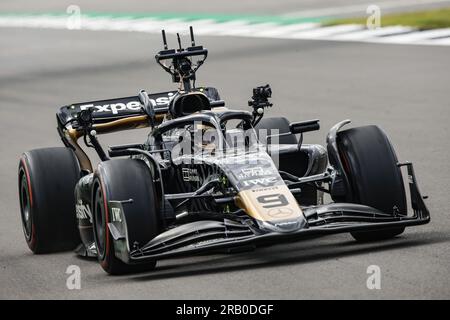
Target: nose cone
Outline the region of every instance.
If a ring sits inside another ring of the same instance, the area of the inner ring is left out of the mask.
[[[307,227],[307,222],[303,215],[302,215],[292,219],[284,219],[286,220],[281,219],[272,221],[261,221],[257,220],[258,225],[260,229],[267,232],[271,232],[288,233],[297,231]]]
[[[301,208],[287,186],[283,184],[269,187],[249,189],[239,192],[237,200],[237,205],[245,210],[247,214],[256,220],[259,228],[264,232],[281,232],[285,233],[290,232],[297,231],[307,226],[306,219]]]

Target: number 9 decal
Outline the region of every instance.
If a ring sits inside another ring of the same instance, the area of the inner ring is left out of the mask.
[[[286,198],[283,194],[271,194],[267,195],[264,195],[257,197],[257,201],[262,204],[265,204],[261,206],[267,209],[271,208],[284,206],[289,204],[288,200]]]

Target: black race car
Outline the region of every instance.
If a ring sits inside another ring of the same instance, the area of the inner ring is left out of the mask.
[[[164,49],[156,55],[156,60],[179,86],[179,90],[150,94],[142,89],[137,96],[73,104],[62,107],[57,114],[57,129],[65,147],[38,149],[24,153],[20,159],[18,174],[21,215],[27,244],[35,254],[74,249],[81,255],[97,257],[106,272],[116,274],[152,269],[159,259],[210,252],[228,252],[252,249],[259,245],[265,245],[336,233],[350,232],[357,241],[369,241],[390,238],[401,234],[406,227],[428,223],[431,218],[418,188],[411,163],[400,163],[385,133],[378,126],[366,126],[340,130],[349,120],[339,122],[327,133],[326,146],[302,144],[303,133],[319,129],[319,120],[290,122],[285,118],[263,118],[265,108],[270,107],[271,88],[267,85],[254,88],[249,105],[252,111],[227,109],[215,87],[195,87],[196,71],[205,61],[208,50],[196,45],[191,27],[191,46],[183,49],[178,35],[179,49],[168,49],[164,30],[163,35]],[[143,143],[110,146],[106,152],[97,139],[99,134],[144,127],[149,127],[149,134]],[[81,139],[87,147],[95,149],[100,161],[95,167],[79,143]],[[411,210],[408,214],[406,193],[409,188]],[[402,171],[407,172],[404,184]]]

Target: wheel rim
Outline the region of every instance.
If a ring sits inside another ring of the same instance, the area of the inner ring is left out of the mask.
[[[31,208],[30,198],[28,184],[25,173],[22,169],[21,171],[20,196],[21,219],[22,219],[23,230],[27,241],[30,241],[32,237],[32,227],[33,223],[32,219]]]
[[[105,254],[105,248],[106,236],[105,229],[106,231],[105,214],[105,209],[103,203],[103,194],[100,186],[96,189],[95,198],[94,208],[95,222],[95,237],[97,248],[98,254],[100,258],[103,258]]]

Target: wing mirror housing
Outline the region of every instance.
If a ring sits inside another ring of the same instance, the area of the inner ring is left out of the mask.
[[[320,129],[319,119],[313,119],[315,120],[310,120],[299,122],[294,122],[290,123],[289,128],[290,126],[290,132],[293,134],[297,134],[311,131],[315,131]]]

